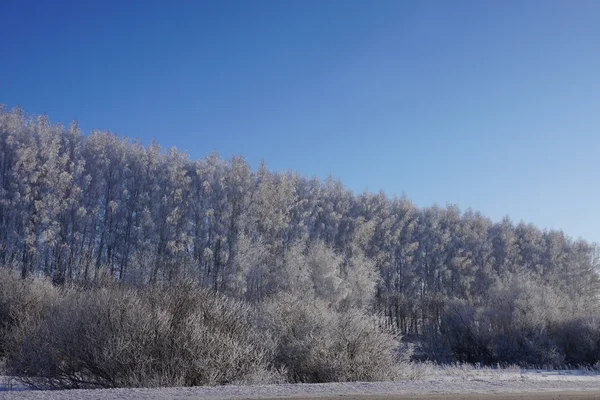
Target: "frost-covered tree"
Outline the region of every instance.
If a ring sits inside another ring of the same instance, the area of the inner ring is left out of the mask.
[[[29,117],[22,110],[0,107],[0,265],[19,271],[21,276],[46,275],[57,285],[76,283],[92,284],[106,275],[130,284],[163,283],[191,277],[201,286],[258,304],[286,293],[294,296],[309,295],[337,310],[366,310],[384,315],[384,325],[421,342],[446,343],[441,339],[449,336],[448,323],[457,304],[467,317],[485,315],[493,292],[508,296],[515,289],[522,298],[529,289],[506,284],[521,276],[561,295],[572,312],[550,321],[548,332],[566,332],[576,326],[590,327],[590,316],[598,311],[598,246],[570,238],[561,231],[542,230],[530,224],[514,223],[507,217],[496,223],[472,210],[463,211],[452,205],[419,209],[404,196],[390,198],[384,192],[354,194],[337,179],[306,178],[292,172],[271,172],[263,162],[254,170],[241,156],[225,160],[214,153],[193,161],[184,152],[163,149],[156,143],[146,146],[108,132],[94,131],[85,137],[76,125],[52,124],[47,116]],[[431,355],[441,349],[424,346]],[[569,318],[580,321],[569,325]]]

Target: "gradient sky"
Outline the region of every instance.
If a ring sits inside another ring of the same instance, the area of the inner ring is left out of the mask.
[[[243,154],[254,168],[262,158],[272,170],[294,170],[306,176],[337,176],[354,192],[383,190],[390,195],[404,193],[419,206],[457,204],[464,210],[470,207],[496,220],[507,214],[516,222],[523,220],[545,228],[560,228],[571,236],[600,242],[600,1],[404,1],[296,0],[254,1],[60,1],[0,0],[0,104],[19,105],[29,114],[47,113],[52,121],[67,123],[76,118],[84,130],[105,129],[149,143],[153,138],[165,147],[177,146],[197,159],[216,149],[223,157]]]

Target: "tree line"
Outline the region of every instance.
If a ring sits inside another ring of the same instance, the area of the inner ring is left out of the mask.
[[[587,322],[597,311],[599,250],[595,244],[570,238],[561,231],[540,229],[524,222],[515,224],[507,217],[497,223],[473,210],[462,211],[456,206],[418,208],[406,198],[366,192],[356,195],[336,179],[306,178],[294,172],[271,172],[263,163],[254,171],[241,156],[225,160],[213,153],[194,161],[184,152],[140,143],[108,132],[94,131],[84,136],[76,123],[66,126],[50,123],[47,116],[27,116],[22,110],[0,108],[0,266],[19,271],[23,278],[33,275],[49,277],[55,285],[88,284],[105,277],[136,286],[187,279],[223,295],[256,304],[269,300],[282,293],[310,292],[335,304],[339,310],[368,306],[372,313],[381,315],[386,326],[417,345],[419,358],[489,362],[519,360],[521,350],[541,346],[544,352],[532,358],[557,363],[565,360],[564,352],[551,350],[561,347],[552,330],[576,319]]]

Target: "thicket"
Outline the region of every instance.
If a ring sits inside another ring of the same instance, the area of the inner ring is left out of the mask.
[[[10,310],[2,309],[3,331],[2,349],[8,373],[33,386],[63,388],[188,386],[240,383],[315,382],[394,379],[400,371],[395,337],[377,325],[376,319],[357,310],[333,313],[321,299],[318,307],[305,301],[275,300],[257,309],[244,302],[225,297],[189,281],[137,288],[114,283],[92,287],[75,287],[55,289],[48,280],[41,278],[23,280],[8,270],[0,270],[0,285],[17,289],[2,292],[2,304],[11,304]]]

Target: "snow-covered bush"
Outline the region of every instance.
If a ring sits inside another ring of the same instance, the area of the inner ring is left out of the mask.
[[[301,298],[293,294],[283,293],[264,303],[263,308],[265,327],[278,341],[276,363],[286,369],[290,380],[294,382],[370,381],[394,380],[399,376],[401,363],[408,358],[408,354],[397,354],[398,339],[381,327],[379,319],[359,309],[352,309],[345,311],[337,311],[323,299],[313,298]]]
[[[84,387],[111,387],[186,386],[280,379],[270,365],[275,349],[275,343],[252,327],[252,313],[249,307],[239,302],[227,299],[189,283],[183,283],[164,289],[154,287],[146,289],[106,288],[67,291],[45,318],[30,320],[13,330],[11,348],[7,364],[10,373],[20,376],[32,384],[41,383],[60,388]]]
[[[523,365],[548,365],[559,366],[564,364],[564,357],[552,335],[552,328],[562,323],[569,316],[564,310],[566,300],[550,288],[526,276],[515,276],[507,282],[498,282],[489,293],[488,303],[478,307],[464,300],[449,301],[442,319],[442,329],[445,334],[443,339],[448,341],[454,355],[458,361],[474,363],[515,363]]]
[[[2,358],[6,352],[7,338],[13,328],[27,320],[35,320],[46,314],[58,296],[58,291],[47,278],[29,277],[24,279],[15,271],[7,269],[0,269],[0,358]]]
[[[565,357],[565,362],[571,366],[588,365],[593,365],[599,362],[600,358],[600,317],[596,315],[592,316],[587,316],[569,320],[559,324],[552,329],[552,336]]]

